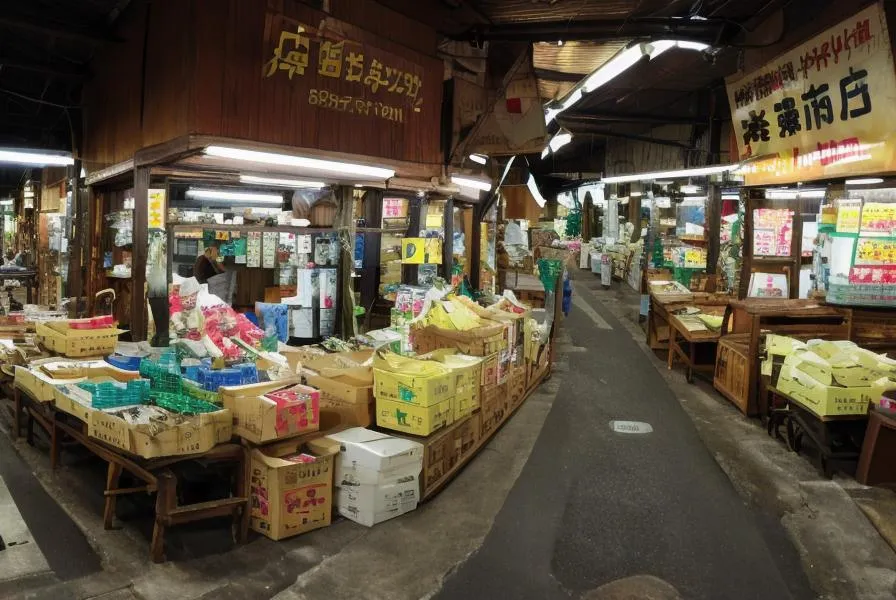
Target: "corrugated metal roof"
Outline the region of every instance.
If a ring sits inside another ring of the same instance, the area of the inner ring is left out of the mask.
[[[605,43],[583,42],[568,42],[561,46],[549,43],[537,43],[533,45],[533,61],[535,68],[582,75],[589,74],[603,64],[625,46],[626,42],[611,42]]]

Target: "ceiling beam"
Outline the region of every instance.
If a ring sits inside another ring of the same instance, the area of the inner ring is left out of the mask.
[[[590,129],[579,132],[580,133],[598,136],[624,139],[674,147],[691,151],[697,149],[692,146],[679,141],[632,134],[615,132],[610,130],[604,130]]]
[[[570,73],[551,69],[539,68],[534,68],[534,73],[537,78],[540,79],[556,82],[566,82],[577,83],[586,77],[588,73],[584,74]]]
[[[570,129],[574,128],[578,125],[588,126],[593,125],[601,125],[615,123],[636,123],[662,125],[674,124],[685,125],[704,125],[709,123],[710,117],[701,117],[665,115],[610,113],[572,113],[567,111],[557,116],[558,123]]]
[[[89,73],[84,69],[63,64],[55,64],[29,60],[25,59],[9,58],[0,56],[0,69],[12,69],[40,73],[60,78],[76,80],[82,80],[86,78]]]
[[[500,25],[481,25],[475,26],[453,37],[457,39],[473,41],[490,41],[555,42],[559,39],[566,41],[595,41],[658,37],[682,39],[715,43],[729,22],[719,19],[693,20],[666,18],[642,17],[629,19],[566,21],[504,24]]]
[[[117,42],[121,40],[110,37],[95,34],[88,31],[72,29],[67,29],[64,25],[32,19],[6,13],[0,13],[0,27],[4,27],[23,31],[27,31],[53,38],[60,38],[90,45],[98,45],[110,42]]]

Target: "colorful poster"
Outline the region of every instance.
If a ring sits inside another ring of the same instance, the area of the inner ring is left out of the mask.
[[[884,203],[866,202],[862,208],[861,221],[861,235],[884,236],[891,236],[896,235],[896,203]]]
[[[837,211],[836,231],[840,233],[850,233],[855,234],[859,232],[860,218],[862,210],[862,200],[842,200],[838,202]]]
[[[793,211],[788,209],[755,209],[753,213],[754,226],[753,247],[754,256],[764,256],[781,257],[790,256],[791,252]]]
[[[150,229],[164,229],[166,225],[166,212],[165,189],[148,189],[148,216],[147,227]]]
[[[810,39],[752,73],[735,75],[727,80],[727,88],[740,160],[754,159],[743,169],[747,186],[776,184],[853,175],[896,171],[896,131],[888,121],[888,110],[896,101],[896,77],[885,15],[881,3],[875,3],[850,18]]]
[[[896,284],[896,266],[892,265],[882,265],[880,266],[856,266],[851,270],[849,279],[851,285],[892,285]]]
[[[860,238],[857,245],[854,266],[880,265],[896,265],[896,240],[890,239]]]

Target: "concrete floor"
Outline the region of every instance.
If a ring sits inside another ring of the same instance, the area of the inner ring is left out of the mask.
[[[65,454],[62,468],[50,474],[45,449],[18,442],[14,451],[0,444],[0,474],[9,484],[12,472],[32,490],[27,497],[9,488],[54,574],[0,589],[0,597],[45,599],[316,599],[519,598],[787,599],[880,600],[896,598],[896,556],[855,502],[857,497],[885,522],[890,491],[865,489],[848,479],[823,480],[806,460],[789,452],[753,421],[744,418],[706,384],[691,385],[646,350],[637,320],[638,296],[622,287],[605,293],[589,273],[577,273],[574,309],[560,331],[555,375],[528,400],[482,452],[441,494],[412,513],[370,529],[342,520],[328,528],[278,543],[256,536],[244,547],[232,547],[225,525],[172,529],[168,564],[149,564],[146,504],[138,502],[121,506],[119,530],[102,531],[101,518],[103,466],[80,454]],[[615,419],[647,422],[654,430],[646,434],[614,433],[608,424]],[[57,510],[35,510],[48,500]],[[65,551],[78,556],[65,566]]]

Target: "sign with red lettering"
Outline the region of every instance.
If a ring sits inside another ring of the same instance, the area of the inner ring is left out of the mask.
[[[889,125],[887,112],[896,100],[896,76],[884,11],[879,3],[865,9],[852,18],[818,35],[755,72],[729,78],[727,86],[740,160],[751,159],[744,173],[747,185],[775,184],[851,175],[885,172],[896,169],[896,131]]]

